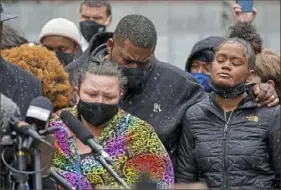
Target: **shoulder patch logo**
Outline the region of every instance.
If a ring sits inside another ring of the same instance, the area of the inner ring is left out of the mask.
[[[248,120],[249,121],[258,122],[259,120],[260,119],[256,116],[253,115],[246,117]]]
[[[154,106],[153,111],[153,112],[157,112],[155,113],[160,112],[162,111],[160,107],[160,104],[154,103],[153,108]]]

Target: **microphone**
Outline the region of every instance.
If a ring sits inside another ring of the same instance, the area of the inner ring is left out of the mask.
[[[16,103],[15,103],[9,98],[2,94],[0,94],[0,103],[1,107],[0,112],[0,136],[1,136],[7,133],[9,134],[11,132],[10,125],[9,121],[10,123],[11,116],[14,116],[20,118],[21,116],[20,111]]]
[[[33,130],[31,126],[24,122],[20,114],[20,112],[18,107],[13,101],[2,94],[1,93],[0,99],[1,97],[0,121],[1,127],[1,131],[0,135],[2,140],[2,135],[6,134],[9,135],[14,131],[20,134],[33,137],[35,139],[41,139],[40,135],[35,131]]]
[[[57,131],[60,130],[64,130],[66,134],[68,139],[74,138],[73,137],[73,136],[66,128],[62,127],[49,127],[45,130],[42,130],[38,131],[39,134],[44,136],[47,135],[52,134]]]
[[[46,128],[48,123],[49,118],[50,118],[53,111],[53,107],[52,104],[49,99],[48,99],[44,97],[41,96],[34,98],[31,102],[29,107],[27,111],[26,118],[26,122],[30,124],[31,126],[36,128],[36,131],[41,130]],[[29,148],[32,142],[33,142],[33,138],[31,137],[29,137],[27,143],[28,143],[27,147]]]
[[[112,160],[107,153],[103,150],[102,146],[97,143],[94,139],[94,137],[87,129],[71,112],[67,111],[63,111],[60,116],[60,117],[62,120],[70,129],[77,137],[82,143],[89,146],[93,151],[95,153],[102,156],[102,157],[112,165],[113,161]]]
[[[140,178],[137,182],[135,188],[137,190],[147,189],[148,190],[148,189],[151,190],[156,190],[157,188],[157,182],[156,182],[151,179],[146,171],[143,171]]]
[[[31,102],[29,107],[27,111],[26,118],[26,122],[32,125],[32,124],[36,125],[37,129],[37,130],[41,130],[46,129],[46,127],[48,123],[50,117],[53,112],[53,108],[52,104],[49,99],[48,99],[44,97],[40,96],[35,98],[31,101]]]
[[[44,97],[40,96],[35,98],[31,101],[31,102],[26,114],[26,122],[27,122],[32,125],[31,126],[36,128],[36,132],[38,130],[42,130],[46,128],[50,117],[53,111],[53,107],[52,104],[49,99],[48,99]],[[39,142],[37,140],[33,142],[33,138],[29,137],[27,141],[27,149],[31,148],[32,167],[35,171],[40,170],[41,166],[45,166],[49,163],[51,163],[53,158],[53,154],[45,143]],[[32,181],[33,183],[32,188],[35,189],[42,189],[42,177],[47,176],[51,173],[48,167],[47,169],[39,173],[39,172],[35,173],[32,177]],[[55,136],[53,136],[49,135],[44,138],[53,145],[54,139],[55,141]],[[42,152],[44,152],[44,156],[41,155]]]

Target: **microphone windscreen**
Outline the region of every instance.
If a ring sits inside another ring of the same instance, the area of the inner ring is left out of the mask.
[[[10,128],[9,127],[10,121],[12,117],[16,117],[20,120],[21,116],[20,111],[16,103],[15,103],[9,98],[2,94],[0,94],[0,136],[4,135],[4,133],[8,133],[10,132]]]
[[[156,190],[157,188],[157,182],[153,181],[149,176],[149,175],[146,171],[142,171],[141,176],[136,184],[136,185],[135,189],[138,190],[146,189],[149,190]]]
[[[51,101],[48,99],[42,96],[41,96],[34,98],[31,102],[29,107],[27,111],[26,117],[29,118],[33,118],[37,119],[41,121],[47,122],[53,111],[53,107]]]
[[[87,140],[93,138],[91,139],[95,138],[93,136],[87,129],[83,124],[83,123],[76,118],[71,112],[67,111],[63,111],[60,116],[60,117],[62,120],[69,128],[77,137],[82,143],[87,144]]]

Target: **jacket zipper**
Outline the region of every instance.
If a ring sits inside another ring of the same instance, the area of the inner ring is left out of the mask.
[[[224,178],[224,187],[225,189],[229,189],[229,181],[228,164],[228,140],[229,142],[228,135],[228,126],[231,118],[234,111],[232,111],[228,119],[226,117],[226,112],[224,112],[225,123],[224,127],[223,136],[223,164],[224,170],[223,174]]]

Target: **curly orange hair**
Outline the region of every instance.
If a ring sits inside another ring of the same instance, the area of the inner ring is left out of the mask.
[[[57,110],[68,106],[70,99],[71,91],[71,87],[69,81],[69,77],[62,66],[54,53],[48,50],[44,47],[35,45],[24,44],[24,45],[10,49],[8,49],[1,51],[2,57],[9,62],[15,64],[20,67],[36,76],[36,77],[42,81],[42,88],[44,96],[48,98],[53,104],[55,110]]]

